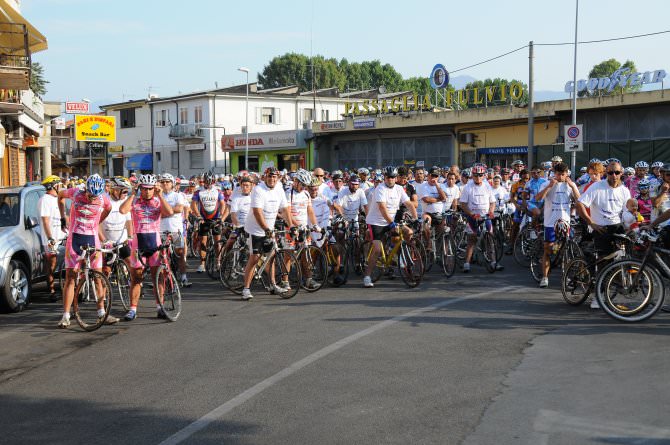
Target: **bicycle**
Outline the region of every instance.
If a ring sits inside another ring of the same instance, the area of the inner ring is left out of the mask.
[[[200,243],[199,228],[201,220],[193,215],[189,215],[189,222],[186,234],[187,240],[188,240],[189,256],[193,258],[200,258]]]
[[[86,331],[91,332],[96,330],[102,326],[105,322],[110,313],[112,301],[112,290],[109,282],[106,276],[101,272],[91,269],[91,256],[102,250],[92,246],[86,245],[81,247],[82,254],[78,260],[80,267],[75,277],[73,307],[75,318],[79,326]],[[98,309],[104,309],[104,315],[98,315]]]
[[[641,231],[636,243],[647,246],[642,260],[626,259],[614,262],[602,270],[597,279],[596,290],[596,297],[601,307],[611,317],[623,322],[637,322],[646,320],[658,312],[663,306],[665,295],[665,286],[664,279],[670,279],[670,268],[668,264],[670,257],[670,249],[662,248],[663,240],[657,233],[646,231]]]
[[[310,232],[310,228],[301,228],[294,239],[298,247],[295,255],[298,259],[302,278],[301,283],[301,287],[308,292],[315,292],[322,288],[328,277],[328,261],[324,252],[315,245],[311,244]],[[322,229],[319,241],[323,238],[326,230]]]
[[[430,238],[422,241],[429,246],[424,245],[426,252],[426,260],[427,264],[424,267],[424,273],[429,272],[433,264],[437,262],[441,265],[444,273],[447,278],[451,277],[455,270],[455,252],[453,239],[450,235],[451,231],[451,227],[445,223],[438,226],[431,226],[430,231]],[[442,220],[452,216],[452,211],[448,210],[442,214]],[[428,220],[424,220],[424,226]],[[423,234],[423,229],[420,233]]]
[[[170,267],[170,254],[172,247],[172,237],[171,232],[163,232],[164,241],[160,245],[153,249],[148,249],[144,250],[140,249],[136,252],[139,260],[143,267],[143,276],[145,277],[150,271],[150,267],[145,263],[145,259],[157,252],[159,252],[160,263],[156,272],[153,282],[156,301],[168,320],[172,322],[177,321],[181,313],[182,305],[180,288],[179,284]]]
[[[347,248],[337,239],[346,235],[346,224],[342,216],[336,215],[333,219],[330,226],[326,228],[325,241],[321,248],[327,260],[328,274],[327,280],[330,285],[334,287],[338,287],[346,284],[348,276],[349,263],[347,255]]]
[[[483,215],[481,219],[477,220],[477,235],[471,260],[471,263],[484,266],[489,273],[494,273],[497,268],[497,260],[496,245],[494,237],[490,231],[486,229],[486,222],[492,220],[487,216]],[[465,262],[468,236],[464,236],[456,251],[456,258],[461,268]]]
[[[231,249],[228,250],[222,258],[219,267],[219,278],[223,286],[231,290],[243,287],[244,281],[244,274],[245,266],[249,259],[249,251],[247,243],[248,238],[246,233],[242,227],[234,231],[235,241]]]
[[[109,257],[102,257],[106,265],[110,270],[108,278],[110,284],[117,294],[125,311],[130,310],[130,286],[131,278],[129,268],[125,261],[120,258],[119,253],[120,248],[125,244],[122,243],[113,243],[110,247],[100,249],[104,255],[112,255]]]
[[[407,223],[401,222],[393,229],[386,233],[382,240],[381,247],[376,263],[371,272],[371,278],[372,282],[378,281],[382,274],[386,274],[393,273],[393,268],[397,267],[402,279],[408,287],[413,288],[419,285],[423,276],[423,266],[420,254],[416,246],[407,242],[401,234],[401,228]],[[373,249],[372,241],[368,241],[363,251],[367,251],[365,265],[366,269],[372,255]]]
[[[345,245],[346,255],[350,266],[350,270],[353,270],[356,275],[360,276],[363,274],[365,261],[365,252],[363,248],[365,236],[367,229],[367,225],[365,221],[365,214],[361,212],[357,219],[352,219],[347,223],[345,237]]]
[[[572,237],[571,226],[565,221],[559,219],[554,226],[556,236],[556,240],[553,245],[553,249],[549,258],[550,266],[550,271],[560,265],[562,273],[571,259],[578,258],[582,256],[581,248]],[[535,239],[529,253],[530,257],[530,270],[533,277],[539,283],[543,276],[544,238],[543,233]]]

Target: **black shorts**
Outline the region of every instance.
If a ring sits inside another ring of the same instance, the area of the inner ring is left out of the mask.
[[[368,225],[368,230],[372,240],[381,240],[384,234],[388,232],[391,229],[387,226]]]
[[[616,245],[614,241],[618,238],[613,235],[616,234],[624,234],[625,230],[621,224],[614,225],[605,226],[606,233],[602,234],[594,231],[593,234],[594,246],[599,255],[604,256],[608,255],[616,250]]]
[[[126,244],[124,244],[119,248],[118,255],[122,260],[124,260],[130,257],[131,253],[130,247]],[[113,253],[108,253],[110,254],[105,254],[104,260],[104,264],[108,264],[111,259],[113,258]]]
[[[443,218],[442,214],[434,213],[428,213],[428,214],[431,218],[431,227],[433,227],[440,226],[443,220]]]
[[[205,220],[200,223],[199,230],[199,234],[202,238],[202,236],[208,236],[210,227],[213,235],[221,235],[222,231],[222,226],[218,224],[213,220]]]
[[[259,255],[263,254],[263,245],[266,238],[265,236],[250,235],[247,240],[248,245],[252,253],[252,254]]]

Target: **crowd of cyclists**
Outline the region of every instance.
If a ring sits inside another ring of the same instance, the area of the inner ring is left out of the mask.
[[[246,300],[253,299],[254,284],[260,280],[269,292],[286,298],[294,295],[300,287],[312,293],[327,283],[340,287],[354,274],[360,275],[364,288],[371,288],[383,273],[390,278],[400,275],[408,286],[416,286],[430,266],[438,263],[449,277],[457,266],[467,274],[476,263],[493,272],[503,269],[502,259],[506,253],[531,268],[540,288],[546,288],[558,249],[579,234],[579,243],[591,242],[597,255],[606,256],[615,251],[619,235],[641,226],[646,229],[664,227],[670,219],[670,163],[638,161],[634,167],[624,167],[618,159],[593,159],[574,176],[559,156],[528,169],[522,161],[514,161],[509,169],[477,163],[462,170],[457,166],[421,168],[398,167],[345,169],[327,172],[320,168],[290,172],[269,167],[262,172],[239,171],[236,175],[220,175],[208,172],[188,178],[169,174],[142,174],[104,179],[95,173],[84,179],[66,179],[51,175],[42,182],[47,191],[39,204],[50,294],[55,302],[58,246],[64,245],[63,311],[58,327],[68,328],[84,249],[96,247],[89,268],[111,274],[104,253],[113,247],[129,270],[127,322],[135,319],[145,276],[155,277],[161,262],[159,255],[166,236],[171,240],[171,270],[183,289],[192,286],[187,273],[187,256],[192,255],[200,260],[196,273],[207,273]],[[154,287],[157,318],[168,318],[162,299],[162,286]],[[112,324],[119,321],[98,301],[96,310],[101,323]],[[667,249],[670,245],[667,229],[659,232]],[[566,261],[579,255],[566,248]]]

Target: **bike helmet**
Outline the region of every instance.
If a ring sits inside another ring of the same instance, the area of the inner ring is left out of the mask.
[[[624,170],[624,174],[627,175],[634,175],[635,173],[635,169],[632,167],[626,167]]]
[[[342,179],[343,175],[343,172],[340,170],[335,170],[334,172],[333,170],[331,177],[333,180],[338,179]]]
[[[665,163],[660,166],[660,172],[670,172],[670,163]]]
[[[138,185],[141,187],[152,188],[156,185],[157,181],[156,176],[152,174],[141,174],[138,180]]]
[[[598,158],[592,158],[589,162],[589,164],[598,163],[602,163],[602,161]]]
[[[104,192],[105,188],[105,182],[102,177],[97,174],[93,174],[87,179],[86,184],[86,191],[94,196],[100,196]]]
[[[469,178],[471,176],[472,172],[473,171],[469,168],[465,168],[467,169],[462,170],[461,175]]]
[[[47,189],[45,190],[50,190],[54,188],[55,186],[61,182],[61,178],[55,175],[51,175],[49,176],[43,180],[41,184]]]
[[[299,169],[296,173],[294,180],[295,179],[296,180],[305,186],[311,185],[310,184],[312,180],[312,174],[308,171],[303,169]]]
[[[173,175],[169,173],[164,173],[159,176],[159,181],[168,181],[172,182],[173,186],[175,183],[175,179]]]
[[[212,172],[208,171],[204,173],[202,177],[205,184],[210,184],[214,182],[214,175]]]
[[[551,158],[551,162],[561,162],[564,160],[559,156],[554,156]]]
[[[664,163],[660,161],[657,161],[652,163],[651,168],[661,168],[665,165]]]
[[[360,184],[360,178],[356,175],[355,174],[350,176],[348,181],[350,185],[351,184]]]
[[[268,166],[264,171],[264,175],[278,175],[279,173],[276,167],[272,166]]]
[[[649,164],[647,162],[643,161],[639,161],[635,163],[635,168],[644,168],[648,169],[649,168]]]
[[[112,178],[112,187],[115,188],[123,188],[130,189],[133,187],[132,186],[128,180],[124,177],[120,176],[115,176],[117,177]]]
[[[377,182],[383,182],[384,178],[384,176],[380,173],[376,173],[374,176],[374,181]]]
[[[482,175],[486,174],[486,168],[480,165],[477,165],[473,167],[471,171],[473,175],[481,174]]]
[[[650,187],[651,183],[648,179],[644,178],[645,179],[641,179],[638,183],[638,189],[641,190],[648,190]]]
[[[374,172],[375,175],[383,175],[383,173],[381,169],[375,169]]]
[[[619,159],[615,158],[610,158],[605,161],[604,162],[603,164],[606,168],[609,164],[613,163],[617,163],[621,164],[621,162]]]
[[[383,175],[386,177],[392,177],[394,178],[398,176],[398,169],[394,166],[388,166],[384,168]]]
[[[513,161],[511,165],[514,167],[514,166],[519,165],[523,166],[525,165],[523,161],[519,160],[514,160],[516,161]]]
[[[222,182],[222,189],[225,190],[232,190],[233,188],[233,184],[229,181],[226,180]]]
[[[361,174],[366,175],[366,176],[370,174],[370,172],[367,168],[363,167],[358,169],[358,173]]]
[[[318,177],[314,176],[311,177],[311,181],[309,184],[310,187],[319,187],[321,183],[321,182]]]
[[[548,170],[552,168],[552,163],[553,161],[547,161],[542,164],[544,170]],[[557,161],[560,162],[562,161]],[[553,158],[551,159],[553,160]]]
[[[581,167],[580,169],[580,173],[587,173],[588,170],[587,167]]]

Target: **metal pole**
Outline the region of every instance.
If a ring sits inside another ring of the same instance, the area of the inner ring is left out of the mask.
[[[92,165],[92,149],[88,143],[84,143],[87,145],[88,145],[89,165],[89,175],[91,175],[93,174]]]
[[[577,50],[578,28],[578,20],[579,0],[576,0],[575,29],[574,51],[573,72],[573,86],[572,109],[572,124],[575,125],[577,124],[577,57]],[[571,155],[571,171],[574,176],[572,177],[576,178],[576,153],[574,150]]]
[[[533,66],[534,50],[533,41],[529,41],[529,80],[528,125],[528,164],[531,169],[533,167],[534,159],[534,79]]]
[[[245,115],[246,113],[245,120],[245,170],[249,170],[248,161],[249,139],[248,117],[249,95],[249,73],[247,69],[246,74],[246,98]]]

